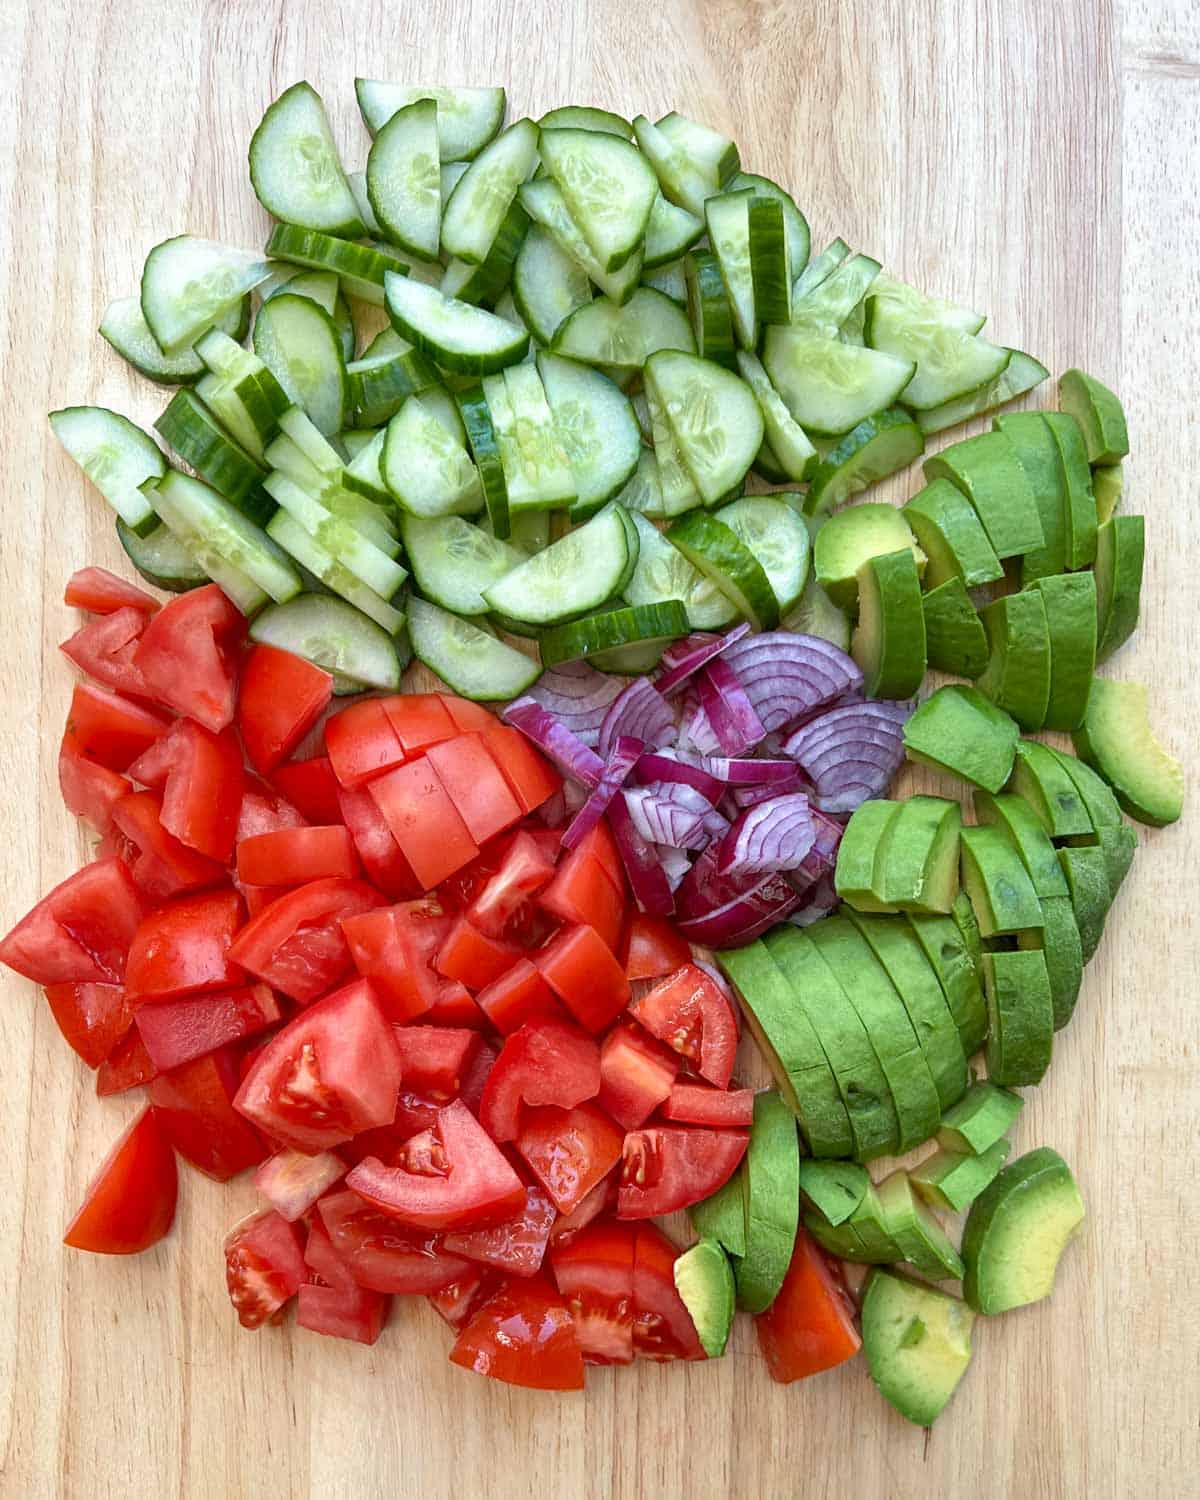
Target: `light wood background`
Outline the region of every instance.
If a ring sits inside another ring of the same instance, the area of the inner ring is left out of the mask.
[[[1200,9],[1193,0],[795,0],[421,0],[412,4],[134,0],[81,5],[0,0],[0,349],[0,674],[7,710],[0,732],[5,819],[0,926],[5,927],[86,854],[85,840],[59,806],[53,761],[72,676],[54,647],[75,625],[60,599],[67,571],[86,562],[121,562],[106,511],[51,442],[43,415],[53,406],[98,399],[150,421],[163,403],[92,334],[107,299],[133,290],[148,246],[183,229],[257,245],[266,231],[244,167],[247,139],[269,99],[302,76],[325,94],[349,167],[366,157],[351,86],[354,75],[509,85],[510,116],[576,101],[654,115],[676,106],[735,134],[746,164],[791,186],[822,244],[836,232],[922,286],[991,311],[994,336],[1032,350],[1055,370],[1084,363],[1123,393],[1133,436],[1129,504],[1149,517],[1143,628],[1113,669],[1147,678],[1166,740],[1195,767],[1200,359]],[[788,1390],[770,1384],[746,1325],[721,1365],[594,1372],[585,1398],[538,1397],[467,1376],[446,1363],[447,1333],[423,1303],[402,1307],[373,1351],[282,1330],[240,1334],[222,1287],[221,1235],[252,1197],[188,1174],[175,1233],[153,1253],[129,1262],[63,1251],[64,1219],[136,1100],[99,1101],[32,986],[5,976],[0,1014],[0,1496],[7,1497],[416,1497],[667,1497],[1168,1496],[1198,1494],[1197,1130],[1197,824],[1194,773],[1190,822],[1149,834],[1046,1084],[1029,1100],[1017,1145],[1054,1144],[1077,1168],[1090,1216],[1051,1302],[977,1327],[975,1364],[951,1408],[928,1437],[897,1418],[871,1388],[862,1362]]]

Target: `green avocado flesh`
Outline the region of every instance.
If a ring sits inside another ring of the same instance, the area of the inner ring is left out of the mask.
[[[676,1259],[673,1272],[676,1289],[694,1323],[701,1345],[710,1359],[724,1354],[732,1324],[735,1308],[735,1281],[730,1261],[719,1243],[710,1239],[702,1239]]]
[[[799,1142],[796,1119],[777,1093],[766,1091],[755,1096],[754,1117],[746,1156],[744,1205],[745,1215],[745,1251],[736,1268],[737,1299],[741,1306],[752,1313],[763,1312],[774,1301],[786,1274],[792,1256],[799,1220]]]
[[[907,758],[949,772],[990,791],[999,791],[1011,775],[1019,734],[1017,723],[974,688],[952,683],[936,690],[910,717],[903,728]]]
[[[908,1420],[919,1426],[930,1426],[947,1405],[971,1361],[974,1312],[964,1302],[937,1289],[889,1271],[873,1270],[869,1275],[863,1293],[862,1324],[864,1351],[871,1377],[883,1396]]]
[[[1018,556],[1043,545],[1044,536],[1034,493],[1011,440],[1002,432],[987,432],[951,445],[923,463],[926,479],[946,478],[963,492],[972,503],[998,558]]]
[[[1157,740],[1150,725],[1147,690],[1142,683],[1095,678],[1084,721],[1073,737],[1077,754],[1110,784],[1123,810],[1141,822],[1160,827],[1176,821],[1182,813],[1184,789],[1183,767]]]

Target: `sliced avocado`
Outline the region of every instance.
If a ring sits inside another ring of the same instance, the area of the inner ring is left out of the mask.
[[[745,1254],[735,1267],[738,1304],[752,1313],[763,1312],[775,1299],[791,1261],[799,1220],[799,1143],[795,1118],[776,1092],[764,1091],[755,1096],[753,1124],[746,1155],[745,1218]]]
[[[885,1229],[900,1248],[904,1259],[923,1275],[933,1280],[958,1279],[963,1275],[963,1263],[941,1224],[925,1204],[913,1194],[907,1172],[901,1169],[888,1176],[877,1188]]]
[[[962,1153],[940,1149],[912,1170],[909,1175],[912,1185],[929,1204],[949,1212],[958,1212],[966,1210],[1001,1170],[1011,1151],[1011,1141],[1003,1137],[980,1154]]]
[[[863,1240],[847,1220],[836,1226],[829,1224],[819,1213],[807,1212],[803,1218],[803,1227],[824,1250],[840,1259],[855,1263],[880,1263],[880,1259],[869,1254]]]
[[[982,1081],[973,1083],[961,1101],[945,1114],[938,1135],[939,1144],[948,1151],[981,1155],[1006,1135],[1022,1110],[1024,1102],[1020,1096],[992,1083]]]
[[[979,690],[1013,717],[1024,731],[1037,730],[1045,724],[1051,683],[1051,659],[1049,627],[1044,600],[1037,590],[998,597],[980,611],[989,647],[989,663],[977,682]]]
[[[1129,453],[1129,440],[1125,415],[1120,401],[1110,389],[1095,378],[1075,367],[1061,375],[1058,384],[1058,403],[1061,411],[1071,414],[1079,424],[1085,443],[1088,461],[1092,465],[1117,463]]]
[[[860,914],[847,907],[844,913],[867,940],[899,994],[922,1049],[943,1111],[956,1102],[965,1092],[968,1076],[966,1058],[954,1019],[941,984],[914,931],[903,918]]]
[[[898,813],[890,820],[876,848],[872,891],[881,905],[890,910],[949,913],[958,892],[958,846],[962,820],[960,803],[937,797],[916,794],[900,804]]]
[[[1002,432],[986,432],[951,445],[923,463],[926,479],[945,478],[958,487],[970,499],[998,558],[1021,555],[1045,544],[1035,496],[1011,439]]]
[[[1081,725],[1085,713],[1096,659],[1097,641],[1097,583],[1090,571],[1042,577],[1036,586],[1042,597],[1046,614],[1050,651],[1050,681],[1044,728],[1069,731]]]
[[[1055,1030],[1061,1030],[1073,1016],[1082,983],[1084,961],[1082,940],[1068,888],[1067,894],[1040,897],[1044,921],[1042,931],[1032,930],[1019,933],[1017,939],[1019,948],[1040,948],[1045,959],[1050,985]]]
[[[886,1230],[882,1209],[875,1186],[870,1183],[862,1200],[843,1228],[851,1228],[863,1243],[866,1258],[875,1263],[891,1263],[902,1259],[899,1248]]]
[[[856,1160],[867,1160],[896,1151],[900,1127],[892,1094],[861,1019],[809,935],[821,922],[806,931],[784,924],[773,929],[763,942],[787,978],[812,1024],[836,1080],[849,1117]]]
[[[1123,823],[1117,828],[1104,827],[1097,830],[1095,838],[1105,857],[1111,895],[1114,899],[1130,869],[1138,846],[1136,832],[1127,824]]]
[[[854,611],[858,605],[858,572],[866,561],[907,547],[912,550],[919,574],[923,573],[926,562],[925,555],[915,540],[902,511],[889,504],[867,503],[849,507],[829,516],[817,535],[812,556],[817,580],[833,602],[843,609]]]
[[[880,842],[890,822],[900,811],[901,803],[880,799],[873,799],[861,803],[855,810],[846,826],[839,845],[835,873],[835,890],[840,899],[859,910],[873,912],[886,910],[886,906],[875,896],[872,888],[876,854]]]
[[[1147,690],[1142,683],[1095,678],[1084,723],[1072,737],[1077,754],[1110,784],[1124,812],[1144,823],[1160,828],[1176,821],[1182,813],[1184,782],[1182,765],[1163,748],[1150,727]]]
[[[1066,506],[1065,483],[1057,443],[1041,412],[1028,411],[1000,415],[993,419],[993,429],[1004,433],[1012,442],[1028,479],[1036,501],[1044,535],[1043,545],[1025,553],[1021,560],[1020,582],[1023,588],[1041,577],[1061,573],[1066,568]]]
[[[1092,821],[1072,779],[1066,773],[1055,754],[1050,748],[1035,741],[1022,740],[1017,746],[1009,789],[1024,798],[1031,806],[1053,839],[1093,833]]]
[[[963,885],[979,924],[981,936],[987,938],[1043,927],[1043,914],[1033,883],[1016,849],[999,829],[984,824],[962,829],[961,858]]]
[[[951,1399],[971,1360],[974,1313],[963,1301],[934,1288],[888,1271],[873,1270],[866,1280],[862,1308],[862,1327],[864,1350],[872,1379],[879,1390],[903,1417],[919,1426],[929,1427]]]
[[[698,1236],[718,1241],[731,1256],[741,1256],[745,1253],[746,1239],[744,1193],[745,1189],[745,1159],[738,1169],[716,1193],[698,1203],[691,1205],[688,1210],[689,1219]]]
[[[950,914],[961,934],[968,954],[977,973],[981,973],[983,946],[982,936],[978,920],[973,906],[966,892],[961,890],[955,901]]]
[[[1054,749],[1052,753],[1072,781],[1092,821],[1094,833],[1070,837],[1068,841],[1072,845],[1088,846],[1095,843],[1104,851],[1111,895],[1115,897],[1128,872],[1137,849],[1137,834],[1124,820],[1113,791],[1092,768],[1076,757]]]
[[[905,751],[911,760],[945,770],[989,791],[999,791],[1011,774],[1020,732],[1014,720],[974,688],[952,683],[939,688],[915,710],[904,726]]]
[[[983,1042],[987,1029],[986,1008],[978,970],[969,952],[959,926],[952,917],[909,914],[908,920],[938,979],[958,1030],[964,1055],[969,1058]]]
[[[1066,569],[1073,570],[1089,566],[1095,558],[1097,523],[1096,505],[1092,489],[1092,476],[1087,461],[1086,445],[1079,425],[1068,412],[1044,412],[1044,417],[1058,446],[1066,497]]]
[[[1006,1086],[1023,1086],[1039,1083],[1050,1064],[1053,1042],[1053,1009],[1049,977],[1044,957],[1040,950],[1002,950],[984,953],[984,986],[988,1009],[989,1029],[986,1053],[988,1076],[992,1082]]]
[[[964,1229],[962,1251],[965,1264],[963,1291],[967,1304],[986,1314],[994,1314],[1038,1301],[1051,1293],[1060,1257],[1085,1217],[1084,1205],[1070,1169],[1058,1153],[1043,1146],[1006,1165],[972,1207]]]
[[[999,580],[1004,570],[971,503],[958,487],[946,479],[935,479],[911,498],[903,508],[903,513],[927,558],[924,582],[931,590],[955,576],[969,589]]]
[[[1090,961],[1099,944],[1112,900],[1112,893],[1108,872],[1108,862],[1103,850],[1097,846],[1071,846],[1059,849],[1058,855],[1069,889],[1071,906],[1080,936],[1081,956],[1084,963]]]
[[[1112,518],[1099,527],[1094,572],[1097,614],[1097,662],[1104,662],[1135,632],[1139,617],[1144,561],[1144,517],[1137,515],[1126,515]]]
[[[712,1239],[702,1239],[675,1259],[673,1271],[675,1287],[695,1326],[697,1335],[706,1355],[711,1358],[724,1355],[733,1321],[735,1306],[735,1282],[731,1264],[721,1245]]]
[[[924,677],[926,668],[926,640],[919,575],[911,547],[867,559],[859,571],[859,620],[851,641],[851,654],[864,674],[864,690],[869,697],[900,700],[915,695]]]
[[[1097,465],[1092,470],[1092,485],[1097,514],[1098,525],[1102,527],[1113,515],[1119,507],[1123,493],[1124,483],[1124,471],[1121,462],[1110,465]]]
[[[805,1197],[830,1225],[837,1226],[849,1219],[861,1203],[870,1185],[870,1177],[865,1168],[853,1162],[803,1160],[799,1163],[799,1187]]]
[[[988,653],[986,633],[961,577],[953,576],[923,596],[928,662],[933,669],[974,679],[982,673],[987,665]]]
[[[973,801],[977,823],[997,828],[1019,856],[1030,878],[1034,891],[1039,898],[1068,895],[1067,884],[1052,841],[1029,804],[1022,798],[1011,793],[997,795],[981,790],[975,793]]]

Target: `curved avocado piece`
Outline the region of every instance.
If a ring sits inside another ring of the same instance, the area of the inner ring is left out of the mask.
[[[977,972],[981,972],[983,945],[981,932],[974,909],[966,892],[961,891],[955,901],[950,914],[960,931],[968,954]]]
[[[1144,518],[1139,515],[1123,515],[1107,520],[1098,530],[1094,574],[1097,614],[1097,638],[1096,661],[1100,663],[1108,659],[1134,632],[1138,623],[1144,563]]]
[[[874,895],[873,884],[877,850],[893,818],[900,813],[900,802],[870,798],[855,809],[846,826],[839,844],[834,878],[836,892],[840,899],[858,910],[872,912],[885,911],[887,906]]]
[[[962,1100],[945,1114],[938,1136],[939,1144],[948,1151],[956,1153],[981,1154],[988,1150],[1006,1135],[1022,1110],[1024,1102],[1020,1096],[988,1082],[981,1081],[973,1083]]]
[[[957,1028],[964,1055],[969,1058],[981,1046],[987,1031],[986,1008],[979,975],[959,926],[952,917],[909,914],[907,919],[937,977]]]
[[[1058,401],[1060,410],[1073,416],[1079,424],[1084,439],[1089,465],[1118,463],[1130,451],[1126,419],[1121,402],[1110,389],[1094,377],[1077,368],[1071,368],[1061,376],[1058,383]]]
[[[1104,852],[1111,894],[1114,899],[1130,868],[1137,849],[1137,834],[1123,819],[1119,805],[1110,787],[1092,768],[1075,756],[1053,749],[1052,753],[1073,784],[1093,824],[1094,833],[1070,837],[1069,843],[1084,846],[1096,843]]]
[[[1029,876],[1035,892],[1039,898],[1068,895],[1067,884],[1052,841],[1030,806],[1024,799],[1011,793],[996,795],[980,790],[975,793],[973,803],[978,824],[995,827],[1016,851]]]
[[[1020,732],[1014,720],[975,688],[957,684],[942,685],[913,712],[902,730],[907,758],[951,773],[993,792],[1000,790],[1011,775]]]
[[[1103,850],[1098,847],[1074,846],[1060,849],[1057,854],[1069,888],[1071,904],[1080,939],[1082,962],[1089,962],[1098,947],[1112,900],[1107,861]]]
[[[875,897],[890,910],[949,913],[958,892],[958,856],[962,806],[956,801],[925,795],[913,795],[900,804],[899,811],[889,822],[877,845],[872,886]]]
[[[900,1131],[895,1105],[886,1079],[858,1013],[846,997],[837,978],[806,931],[784,924],[772,930],[764,940],[767,948],[789,980],[816,1033],[842,1095],[854,1140],[854,1157],[860,1161],[895,1152]]]
[[[753,1123],[746,1155],[745,1218],[745,1253],[738,1263],[735,1274],[738,1304],[752,1313],[763,1312],[775,1299],[791,1261],[799,1220],[799,1143],[795,1118],[776,1092],[768,1091],[755,1095]]]
[[[1097,527],[1097,514],[1084,437],[1077,421],[1067,412],[1044,412],[1043,416],[1058,447],[1065,489],[1066,505],[1066,569],[1075,570],[1089,566],[1095,558]]]
[[[963,1301],[938,1289],[886,1270],[873,1270],[866,1279],[862,1307],[862,1330],[864,1350],[871,1378],[883,1396],[903,1417],[919,1426],[929,1427],[949,1402],[969,1366],[972,1354],[972,1330],[975,1314]]]
[[[1150,727],[1147,690],[1142,683],[1095,678],[1083,726],[1072,736],[1078,755],[1110,784],[1121,807],[1131,816],[1152,826],[1161,827],[1177,821],[1182,811],[1184,788],[1182,765],[1161,746]]]
[[[908,1173],[912,1186],[931,1206],[950,1212],[959,1212],[967,1209],[997,1175],[1005,1163],[1011,1151],[1011,1142],[1003,1137],[979,1155],[939,1150]]]
[[[856,610],[858,602],[858,571],[868,559],[908,547],[912,548],[919,575],[925,567],[925,556],[916,543],[902,510],[890,504],[866,503],[847,508],[830,515],[817,534],[812,556],[817,581],[834,603],[846,610]]]
[[[735,1312],[735,1281],[730,1261],[719,1243],[711,1239],[702,1239],[675,1259],[673,1271],[675,1287],[695,1326],[697,1335],[706,1355],[711,1358],[724,1355]]]
[[[1121,462],[1109,465],[1098,465],[1092,468],[1092,485],[1097,514],[1098,525],[1102,527],[1113,515],[1119,507],[1122,498],[1124,486],[1124,471]]]
[[[1050,986],[1055,1031],[1061,1030],[1072,1018],[1081,988],[1084,963],[1082,938],[1069,894],[1054,896],[1041,896],[1044,923],[1042,930],[1022,932],[1017,935],[1018,947],[1041,950],[1045,959]]]
[[[1051,684],[1051,649],[1049,627],[1044,599],[1037,590],[999,596],[979,612],[989,643],[989,664],[977,680],[979,689],[999,707],[1009,713],[1026,732],[1040,729],[1045,723]]]
[[[954,443],[923,463],[926,479],[945,478],[961,490],[972,503],[997,556],[1002,559],[1025,553],[1044,545],[1044,535],[1034,494],[1011,439],[1002,432],[988,432]]]
[[[978,614],[960,577],[954,576],[923,595],[928,664],[933,669],[973,679],[985,670],[988,658],[987,638]]]
[[[1032,881],[1017,851],[999,829],[983,824],[962,829],[961,846],[963,887],[969,898],[983,938],[1043,927],[1044,923],[1041,906]]]
[[[1042,597],[1047,621],[1050,656],[1049,692],[1044,724],[1047,729],[1070,730],[1081,725],[1086,710],[1097,653],[1097,581],[1089,571],[1042,578],[1036,586]]]
[[[807,1214],[804,1221],[806,1227],[823,1247],[844,1259],[866,1264],[889,1264],[904,1259],[901,1250],[884,1227],[883,1212],[875,1186],[868,1181],[863,1198],[850,1217],[836,1227],[829,1225],[820,1214]]]
[[[1061,1255],[1085,1217],[1084,1205],[1070,1169],[1058,1153],[1043,1146],[1008,1164],[973,1204],[964,1229],[962,1251],[965,1267],[963,1290],[966,1303],[984,1314],[994,1314],[1038,1301],[1051,1293]]]
[[[903,513],[927,558],[924,582],[932,590],[951,578],[959,578],[968,590],[1003,578],[1004,570],[971,503],[958,487],[946,479],[935,479],[910,499],[903,508]]]
[[[1023,588],[1040,578],[1063,572],[1066,566],[1066,504],[1065,481],[1057,443],[1041,412],[1027,411],[1000,415],[993,419],[993,428],[1007,436],[1013,444],[1019,461],[1029,480],[1038,510],[1044,537],[1042,545],[1025,553],[1021,559],[1020,583]]]
[[[799,1187],[804,1196],[830,1225],[836,1227],[850,1218],[861,1203],[871,1183],[868,1172],[859,1164],[847,1161],[819,1161],[804,1158],[799,1165]]]
[[[844,913],[868,942],[900,996],[921,1047],[943,1111],[960,1099],[967,1087],[968,1075],[966,1055],[944,991],[913,929],[901,918],[856,913],[848,907]]]
[[[864,690],[869,697],[899,700],[913,696],[921,685],[926,671],[926,636],[919,574],[911,548],[907,547],[864,561],[859,573],[859,621],[851,640],[851,654],[864,674]]]
[[[1092,820],[1072,778],[1067,774],[1053,750],[1035,741],[1023,740],[1017,745],[1013,769],[1008,789],[1026,799],[1052,838],[1060,838],[1094,833]]]
[[[900,1169],[888,1176],[877,1189],[882,1211],[884,1228],[900,1248],[904,1259],[921,1274],[933,1280],[958,1279],[963,1275],[963,1263],[941,1224],[925,1204],[913,1194],[907,1171]]]
[[[737,1170],[715,1194],[687,1208],[689,1219],[698,1236],[716,1241],[732,1256],[741,1256],[746,1252],[745,1195],[745,1158]]]
[[[989,1024],[986,1054],[988,1077],[993,1082],[1007,1087],[1038,1084],[1050,1065],[1054,1035],[1052,994],[1043,952],[1035,950],[1002,950],[984,953],[984,984]]]

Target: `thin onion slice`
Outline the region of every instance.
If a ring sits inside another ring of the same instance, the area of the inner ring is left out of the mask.
[[[654,784],[625,790],[624,800],[634,826],[642,837],[648,842],[677,849],[700,849],[709,842],[710,835],[704,821],[713,808],[706,798],[694,788],[682,782]]]
[[[725,660],[719,658],[710,662],[697,679],[699,699],[708,720],[723,751],[728,755],[737,756],[754,747],[765,735],[767,731],[738,677]]]
[[[723,778],[719,778],[708,770],[702,758],[674,749],[644,754],[634,771],[636,779],[643,784],[654,782],[675,782],[692,787],[714,805],[725,790]],[[784,762],[793,772],[795,768],[792,762]]]
[[[722,636],[701,632],[694,633],[668,646],[664,651],[661,660],[661,671],[654,685],[666,697],[678,690],[683,684],[703,667],[749,633],[749,623],[743,622]]]
[[[626,870],[634,896],[641,910],[650,914],[670,915],[675,909],[675,896],[653,847],[637,833],[623,798],[617,796],[609,806],[609,824]]]
[[[527,694],[550,712],[586,745],[593,749],[597,746],[601,726],[610,705],[626,688],[626,680],[599,671],[584,660],[560,665],[546,670]]]
[[[504,710],[503,719],[526,735],[563,773],[590,788],[597,786],[605,765],[599,756],[539,703],[528,696],[514,701]]]
[[[716,870],[721,874],[737,871],[747,874],[766,874],[797,869],[814,844],[816,834],[809,799],[802,791],[772,797],[743,811],[719,845]]]
[[[632,737],[641,741],[646,749],[658,749],[671,745],[677,737],[678,730],[672,709],[647,677],[632,679],[611,703],[599,731],[598,748],[600,755],[606,758],[620,737]]]
[[[862,801],[884,794],[904,760],[903,725],[911,709],[907,704],[868,702],[843,705],[809,721],[787,738],[783,748],[805,771],[814,783],[813,803],[824,812],[851,813]]]
[[[767,733],[791,723],[851,691],[862,689],[862,671],[848,654],[819,637],[776,631],[739,639],[719,658],[736,674]]]
[[[606,759],[600,779],[562,835],[562,846],[572,850],[597,826],[615,796],[621,789],[646,746],[639,738],[621,736]]]
[[[677,921],[678,931],[690,941],[716,947],[748,942],[788,915],[804,898],[783,875],[717,875],[716,858],[718,846],[714,841],[698,858],[677,891],[676,898],[680,915]]]

